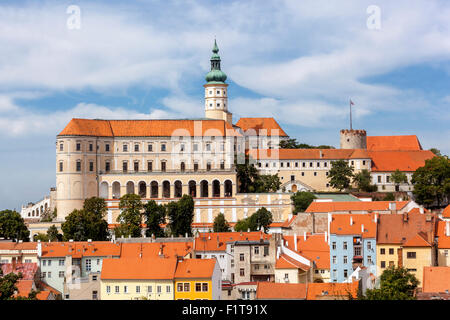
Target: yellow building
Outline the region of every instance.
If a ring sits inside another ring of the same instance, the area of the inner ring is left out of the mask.
[[[182,261],[178,263],[174,278],[176,291],[175,292],[175,300],[221,300],[221,273],[219,265],[216,259],[213,259],[191,259]]]
[[[141,299],[156,300],[174,300],[174,294],[173,279],[177,264],[177,260],[175,257],[171,258],[155,257],[153,258],[132,258],[110,259],[104,259],[102,266],[100,296],[101,300],[137,300]]]
[[[29,242],[22,242],[18,243],[14,242],[0,242],[0,264],[7,263],[38,263],[37,252],[37,243]]]

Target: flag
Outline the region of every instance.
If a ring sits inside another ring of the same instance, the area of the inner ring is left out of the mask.
[[[354,105],[353,101],[350,99],[350,105]]]

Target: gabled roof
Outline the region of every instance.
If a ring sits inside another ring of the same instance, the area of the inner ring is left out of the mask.
[[[0,267],[4,275],[11,273],[15,273],[16,274],[22,273],[22,280],[34,280],[38,267],[37,263],[17,263],[14,268],[12,263],[4,263],[6,264],[1,264]]]
[[[53,257],[64,257],[69,255],[75,258],[80,258],[84,256],[120,256],[120,243],[114,243],[107,241],[96,241],[88,242],[86,241],[80,242],[42,242],[42,257],[48,258]]]
[[[399,136],[367,136],[367,149],[373,151],[389,151],[408,150],[422,150],[420,143],[416,135],[401,135]]]
[[[397,170],[397,169],[401,171],[412,172],[421,167],[425,165],[425,161],[434,157],[435,157],[435,154],[428,150],[420,150],[418,151],[368,151],[369,156],[372,160],[372,166],[371,170],[374,172],[389,172]]]
[[[217,260],[215,259],[187,259],[178,263],[174,277],[174,278],[178,279],[195,278],[210,278],[213,276],[214,270]]]
[[[318,269],[330,269],[330,248],[325,238],[325,234],[306,234],[306,242],[304,239],[304,235],[297,235],[297,253],[314,262]],[[294,236],[283,236],[285,241],[285,245],[291,250],[295,251]]]
[[[223,120],[213,120],[209,119],[193,120],[177,119],[171,120],[113,120],[81,119],[73,118],[58,136],[82,136],[105,137],[160,137],[183,136],[241,136],[230,124]]]
[[[102,265],[101,276],[101,280],[166,280],[173,279],[177,263],[177,258],[173,257],[165,258],[156,257],[152,258],[127,258],[103,259]]]
[[[436,237],[438,237],[438,248],[441,249],[450,249],[450,236],[446,236],[445,232],[446,230],[446,223],[450,223],[450,222],[440,220],[437,222],[437,226]]]
[[[122,243],[121,254],[121,258],[137,258],[141,256],[145,259],[159,256],[161,252],[161,254],[166,257],[173,257],[178,256],[183,257],[192,251],[193,247],[193,241],[187,241],[185,242],[163,242],[141,243]]]
[[[24,242],[20,243],[12,242],[0,242],[0,250],[36,250],[37,248],[37,242]]]
[[[312,202],[305,212],[339,212],[362,211],[370,211],[368,210],[377,211],[389,211],[389,204],[392,202],[396,202],[396,210],[400,210],[404,208],[408,203],[408,201],[347,201],[343,202],[334,201],[332,202]]]
[[[356,298],[359,284],[359,281],[355,281],[351,283],[309,283],[308,286],[307,296],[307,300],[335,299],[347,299],[350,293],[354,299]]]
[[[376,238],[376,231],[377,225],[374,220],[377,213],[370,213],[366,214],[332,214],[332,220],[330,224],[330,234],[341,235],[360,235],[364,238]],[[365,227],[363,232],[362,227]]]
[[[263,133],[268,136],[282,136],[286,137],[288,136],[280,126],[275,119],[270,117],[271,118],[240,118],[236,125],[236,126],[241,128],[245,133],[247,135],[259,135],[261,130],[267,130]]]
[[[292,258],[285,254],[281,254],[277,260],[276,259],[275,269],[300,269],[304,271],[308,271],[310,268],[310,266],[308,266]]]
[[[307,284],[301,283],[297,284],[285,283],[261,282],[258,282],[257,286],[256,295],[256,299],[278,299],[287,300],[291,299],[296,300],[302,300],[306,299],[307,291]]]
[[[425,238],[424,240],[424,236],[427,237],[421,232],[415,236],[408,240],[404,243],[403,244],[404,247],[431,247],[431,245]]]
[[[369,159],[369,156],[366,150],[362,149],[250,149],[248,152],[249,156],[256,160],[269,160],[273,159],[278,160],[329,160],[352,159]]]
[[[423,285],[422,292],[445,292],[446,290],[450,291],[450,267],[423,267]]]
[[[446,205],[448,206],[443,210],[442,215],[442,217],[446,218],[450,218],[450,205]]]
[[[257,231],[255,232],[222,232],[200,233],[198,237],[196,237],[195,242],[195,250],[200,252],[203,251],[225,251],[227,242],[242,241],[246,240],[253,241],[257,241],[261,239],[267,240],[271,238],[271,234],[266,234],[263,232]]]

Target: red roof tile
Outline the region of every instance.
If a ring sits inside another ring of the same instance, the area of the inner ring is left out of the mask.
[[[448,206],[443,210],[442,215],[445,218],[450,218],[450,205],[446,205]]]
[[[152,258],[130,258],[108,259],[103,259],[102,265],[101,278],[103,280],[114,280],[119,279],[126,280],[130,279],[137,280],[164,280],[173,279],[177,262],[177,258],[173,257],[167,258],[154,257]]]
[[[368,211],[389,211],[389,205],[391,201],[347,201],[337,202],[312,202],[305,212],[333,212]],[[392,201],[396,203],[396,209],[399,210],[403,209],[408,203],[408,201]]]
[[[251,149],[247,152],[254,160],[268,160],[272,159],[277,160],[328,160],[351,159],[369,159],[369,156],[366,150],[360,149]]]
[[[302,283],[296,284],[279,283],[267,282],[258,282],[257,287],[256,295],[256,299],[277,299],[290,300],[288,299],[302,300],[306,299],[307,288],[307,284]]]
[[[246,132],[247,136],[253,132],[257,135],[260,133],[260,130],[266,130],[265,134],[268,136],[283,136],[287,137],[288,136],[276,121],[274,118],[240,118],[236,125]]]
[[[403,136],[367,136],[367,149],[373,151],[386,151],[391,150],[389,151],[408,150],[423,150],[416,135],[405,135]]]
[[[377,225],[374,220],[377,213],[371,213],[367,214],[336,214],[332,215],[332,220],[330,224],[330,234],[343,235],[362,235],[363,238],[376,238],[376,231]],[[364,232],[362,232],[362,227],[364,227]]]
[[[315,262],[317,269],[330,269],[330,249],[328,244],[325,240],[325,234],[314,234],[316,235],[307,234],[305,242],[304,235],[297,235],[297,252],[301,255],[310,260]],[[289,249],[295,251],[294,236],[283,236],[287,243],[287,245],[285,244]]]
[[[70,255],[73,257],[80,258],[83,256],[120,256],[120,243],[114,243],[106,241],[95,241],[89,242],[46,242],[42,243],[42,257],[64,257]]]
[[[450,234],[448,237],[445,232],[446,230],[446,224],[450,222],[439,220],[437,223],[437,230],[436,235],[438,238],[438,248],[441,249],[450,249]]]
[[[347,299],[350,293],[355,299],[357,296],[357,294],[359,283],[358,281],[355,281],[351,283],[309,283],[307,293],[307,300],[335,299]]]
[[[199,235],[195,240],[195,251],[225,251],[227,242],[248,240],[251,241],[257,241],[261,239],[261,237],[264,239],[270,239],[272,235],[257,231],[255,232],[233,232],[203,233],[199,233]]]
[[[374,172],[386,172],[396,171],[397,169],[401,171],[412,172],[421,167],[425,165],[425,161],[434,157],[435,157],[435,154],[428,150],[421,150],[419,151],[369,151],[368,153],[372,161],[372,166],[371,170]]]
[[[279,258],[276,261],[275,268],[278,269],[300,269],[304,271],[308,271],[311,267],[302,263],[301,263],[285,254],[281,254]]]
[[[450,291],[450,267],[423,267],[423,283],[422,292],[445,292],[446,290]]]
[[[187,259],[178,263],[174,277],[177,279],[196,278],[211,278],[213,274],[215,266],[217,262],[216,259]]]

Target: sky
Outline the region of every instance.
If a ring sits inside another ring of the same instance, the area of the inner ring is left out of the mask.
[[[55,170],[56,136],[72,118],[129,119],[188,118],[203,116],[204,77],[210,68],[211,49],[216,38],[218,43],[222,69],[227,75],[229,106],[235,124],[240,117],[274,117],[290,137],[309,144],[339,146],[339,129],[349,128],[349,99],[353,101],[353,129],[366,129],[368,135],[417,135],[424,149],[437,148],[444,154],[450,155],[450,5],[446,0],[369,1],[289,0],[234,0],[96,1],[41,1],[1,0],[0,9],[0,209],[20,209],[22,205],[42,199],[56,183]]]

